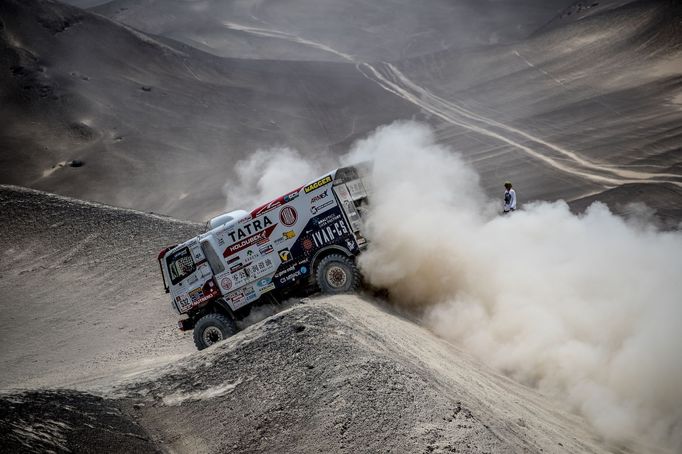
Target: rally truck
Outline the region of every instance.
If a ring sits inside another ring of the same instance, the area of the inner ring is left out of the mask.
[[[297,289],[317,287],[321,292],[330,294],[353,292],[361,279],[354,259],[367,247],[362,225],[362,212],[367,200],[366,184],[361,177],[360,165],[337,169],[250,211],[237,210],[216,217],[207,222],[207,232],[180,244],[165,248],[158,255],[165,291],[170,294],[172,307],[182,318],[177,324],[183,332],[192,329],[195,346],[201,350],[234,334],[237,330],[237,322],[243,319],[254,305],[275,301]]]

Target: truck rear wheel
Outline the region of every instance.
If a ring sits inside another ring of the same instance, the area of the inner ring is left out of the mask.
[[[331,254],[321,260],[317,268],[316,275],[316,281],[321,292],[325,294],[336,294],[353,292],[357,290],[360,282],[360,275],[356,265],[350,258],[337,254]]]
[[[194,342],[198,350],[202,350],[235,334],[237,330],[235,323],[230,319],[220,314],[210,313],[199,319],[194,328],[193,334]]]

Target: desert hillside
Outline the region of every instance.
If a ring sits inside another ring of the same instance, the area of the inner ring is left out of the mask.
[[[100,202],[201,221],[226,209],[225,193],[239,175],[234,166],[261,149],[277,154],[285,148],[295,150],[307,161],[331,167],[352,143],[384,124],[407,119],[426,121],[436,129],[439,141],[466,157],[481,175],[483,187],[491,195],[499,193],[501,182],[511,178],[523,192],[524,200],[582,200],[602,197],[614,207],[631,201],[624,185],[640,184],[641,201],[658,206],[662,185],[680,195],[680,74],[682,70],[678,3],[670,0],[543,3],[543,8],[524,1],[510,8],[494,2],[478,5],[463,0],[455,5],[434,0],[430,8],[417,10],[400,1],[391,22],[376,27],[369,23],[384,7],[355,1],[341,7],[331,23],[321,27],[331,5],[312,8],[305,2],[239,4],[122,0],[84,10],[54,2],[32,0],[28,2],[5,1],[0,10],[0,76],[4,111],[0,179],[4,182]],[[505,39],[482,39],[496,29],[508,32]],[[443,20],[455,21],[467,18],[467,26],[447,27]]]
[[[79,201],[36,191],[1,185],[0,200],[3,216],[0,222],[0,242],[3,252],[0,258],[0,303],[3,315],[0,321],[0,338],[2,343],[0,388],[28,388],[40,385],[65,386],[95,376],[109,376],[113,367],[131,367],[192,351],[191,340],[184,339],[177,330],[168,299],[164,293],[155,257],[161,248],[193,236],[202,230],[203,226],[144,213]]]
[[[478,452],[500,453],[517,452],[607,452],[582,421],[553,401],[490,370],[460,350],[388,310],[354,296],[308,300],[251,327],[211,349],[172,361],[167,365],[128,376],[122,383],[97,389],[106,399],[77,391],[43,392],[0,396],[0,406],[11,409],[0,422],[8,448],[96,451],[106,441],[116,441],[110,451],[151,450],[182,452]],[[104,414],[111,414],[107,422],[111,430],[102,429]],[[57,407],[66,404],[70,408],[56,415]],[[81,426],[84,420],[91,421],[87,429]],[[56,417],[61,426],[49,422]],[[26,437],[28,430],[37,436]]]
[[[669,0],[0,0],[0,437],[0,452],[110,452],[559,453],[670,454],[682,452],[682,303],[682,1]],[[218,249],[166,249],[206,231],[208,219],[241,208],[209,243]],[[197,352],[192,332],[181,332],[171,304],[186,304],[199,347],[228,339]],[[353,294],[320,296],[311,278],[333,280]],[[158,251],[167,252],[173,302],[163,288]]]

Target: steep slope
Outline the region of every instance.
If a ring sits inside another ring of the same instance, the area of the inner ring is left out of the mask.
[[[123,409],[122,421],[116,421],[115,428],[135,420],[140,440],[154,440],[160,450],[178,452],[482,452],[495,453],[522,452],[606,452],[582,422],[545,397],[492,372],[451,345],[436,338],[414,324],[358,298],[347,296],[315,300],[289,309],[243,331],[222,344],[187,357],[171,365],[132,378],[102,402],[86,394],[68,393],[59,399],[69,399],[72,410],[62,420],[68,427],[61,430],[63,440],[75,438],[72,434],[83,408],[95,404]],[[45,403],[45,394],[3,397],[1,405],[11,399],[18,400],[16,413],[40,422],[40,413],[26,410],[36,401]],[[94,432],[93,444],[99,440],[99,423],[80,431]],[[8,432],[12,437],[36,443],[15,429]]]
[[[416,111],[411,105],[388,94],[349,64],[230,60],[218,58],[184,45],[151,37],[97,15],[56,2],[11,0],[0,3],[0,123],[0,183],[20,185],[117,205],[202,220],[224,209],[223,185],[234,176],[234,163],[262,147],[293,146],[308,156],[330,155],[334,147],[396,118],[410,118]],[[74,169],[66,164],[77,159],[85,165]]]
[[[524,200],[539,198],[578,198],[627,184],[682,184],[680,141],[682,137],[682,108],[679,99],[682,93],[682,35],[679,25],[682,10],[678,1],[658,0],[650,1],[610,2],[587,9],[581,1],[524,43],[466,52],[443,52],[426,57],[378,66],[369,72],[389,90],[419,105],[441,123],[440,139],[463,151],[482,174],[484,184],[491,190],[501,188],[501,182],[508,178],[517,182]]]
[[[566,6],[570,0],[500,2],[491,0],[429,0],[416,3],[408,0],[378,1],[355,0],[233,1],[206,1],[199,3],[180,0],[163,1],[151,0],[116,0],[93,9],[99,13],[147,32],[172,38],[221,56],[257,59],[306,59],[342,61],[331,49],[354,56],[361,60],[391,60],[429,53],[449,48],[461,48],[492,43],[515,41],[524,38]],[[258,35],[259,31],[274,30],[278,32]],[[305,43],[321,43],[317,49]]]
[[[178,333],[161,287],[155,258],[158,248],[198,233],[202,226],[153,215],[89,203],[16,187],[0,186],[0,244],[4,253],[0,258],[0,341],[4,345],[0,357],[0,441],[8,450],[24,450],[149,452],[157,449],[185,452],[248,451],[252,452],[375,451],[486,452],[543,452],[560,450],[602,453],[601,445],[581,421],[550,399],[505,378],[411,322],[356,295],[306,300],[246,329],[218,346],[194,353],[190,339]],[[62,390],[39,390],[35,387],[58,388]]]
[[[191,341],[179,333],[166,296],[163,292],[156,257],[161,248],[197,234],[202,229],[199,225],[121,209],[79,201],[15,187],[0,186],[0,250],[0,341],[3,347],[0,353],[0,387],[32,387],[38,385],[62,386],[96,376],[108,377],[113,369],[135,367],[194,350]]]

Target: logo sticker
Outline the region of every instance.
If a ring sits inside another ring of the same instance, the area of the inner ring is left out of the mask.
[[[295,231],[293,230],[289,230],[291,231],[286,231],[282,233],[282,237],[285,239],[291,239],[295,237],[296,235]]]
[[[277,224],[269,226],[265,229],[230,246],[223,252],[223,256],[227,258],[228,257],[240,251],[256,244],[263,245],[269,241],[269,238]]]
[[[285,196],[284,197],[284,202],[287,203],[297,198],[299,195],[300,187],[299,190]]]
[[[326,185],[332,182],[332,179],[331,175],[329,175],[309,185],[304,188],[304,191],[306,194]]]
[[[296,222],[298,218],[297,212],[294,208],[289,206],[286,206],[280,210],[279,218],[283,225],[289,227],[293,226]]]
[[[259,249],[260,254],[265,255],[267,255],[273,252],[274,250],[273,246],[270,244],[266,244],[268,245],[262,246]]]
[[[331,243],[339,238],[350,234],[345,223],[341,220],[322,228],[312,233],[312,235],[315,246],[319,248]]]
[[[288,248],[284,248],[284,249],[278,251],[279,256],[282,262],[284,263],[289,261],[293,258]]]
[[[327,197],[328,195],[329,189],[326,190],[318,195],[311,198],[310,203],[313,204]]]
[[[256,285],[260,288],[266,287],[273,282],[271,278],[264,278],[260,280],[259,280]]]
[[[302,243],[303,248],[307,251],[309,251],[313,249],[314,248],[314,244],[312,240],[309,238],[305,238]]]
[[[311,214],[315,215],[316,214],[320,212],[325,210],[325,209],[334,205],[334,200],[330,200],[323,203],[319,206],[313,206],[310,208]]]
[[[221,287],[226,290],[229,290],[232,286],[232,281],[227,277],[226,277],[221,280]]]
[[[238,241],[248,237],[249,236],[266,229],[273,224],[268,216],[264,216],[263,219],[258,219],[254,220],[235,229],[226,233],[230,238],[232,242]]]

